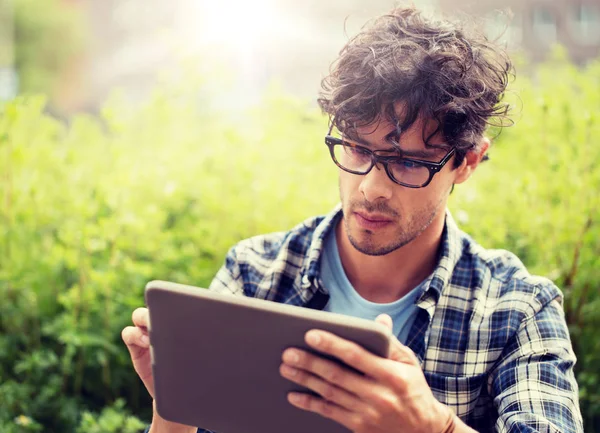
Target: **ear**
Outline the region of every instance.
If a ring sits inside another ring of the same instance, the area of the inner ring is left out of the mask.
[[[465,182],[473,173],[483,159],[490,146],[490,141],[487,137],[483,137],[479,145],[474,149],[468,152],[467,153],[461,165],[456,170],[456,176],[454,184],[459,184]]]

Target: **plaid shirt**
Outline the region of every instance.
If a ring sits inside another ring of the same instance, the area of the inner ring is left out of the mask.
[[[562,293],[552,282],[544,278],[530,275],[517,257],[504,250],[485,250],[459,229],[448,212],[441,245],[439,261],[430,282],[417,302],[419,310],[406,343],[418,357],[428,383],[437,399],[448,406],[466,423],[479,432],[584,432],[578,400],[578,388],[573,371],[575,360],[562,307]],[[259,236],[243,241],[232,248],[210,287],[214,291],[231,293],[313,308],[323,308],[329,298],[320,278],[319,267],[325,236],[333,227],[340,210],[339,206],[326,217],[311,218],[290,231]],[[198,433],[210,432],[199,428]]]

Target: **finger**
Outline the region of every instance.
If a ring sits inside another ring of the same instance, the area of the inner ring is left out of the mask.
[[[298,393],[288,393],[288,401],[294,406],[304,410],[316,413],[322,416],[333,420],[352,431],[357,431],[360,426],[360,416],[332,403],[320,398],[306,394]]]
[[[329,383],[348,392],[358,395],[363,395],[367,390],[373,386],[373,381],[365,376],[361,376],[345,368],[334,362],[298,349],[287,349],[283,354],[282,359],[285,365],[309,373],[310,375],[317,376]]]
[[[387,327],[388,329],[393,330],[393,322],[390,316],[386,314],[380,314],[380,315],[376,317],[375,321]]]
[[[392,336],[391,339],[389,359],[399,362],[420,367],[420,362],[414,353],[411,349],[404,345],[394,336]]]
[[[147,308],[138,308],[132,312],[132,319],[133,323],[135,326],[147,329],[149,328],[149,313]]]
[[[305,371],[292,367],[284,363],[280,367],[280,372],[282,376],[295,383],[303,386],[317,393],[324,399],[348,410],[354,412],[360,412],[364,410],[365,403],[356,395],[318,377]]]
[[[142,330],[137,327],[130,326],[123,329],[121,335],[124,342],[129,350],[131,356],[134,361],[141,356],[146,353],[148,349],[150,344],[148,336]]]
[[[121,334],[130,354],[135,371],[143,382],[150,395],[154,398],[154,383],[152,373],[152,364],[150,351],[148,337],[140,328],[132,326],[124,328]]]
[[[398,340],[396,336],[392,335],[390,339],[390,350],[389,359],[396,361],[418,366],[420,364],[416,356],[411,349],[405,346]],[[393,330],[393,322],[390,316],[386,314],[381,314],[374,320],[377,322],[387,327],[391,330]]]
[[[311,330],[306,333],[305,340],[308,345],[321,352],[337,358],[349,366],[379,381],[384,381],[389,375],[388,369],[389,365],[381,361],[388,361],[387,358],[382,358],[373,354],[354,342],[346,340],[326,331],[318,330]]]

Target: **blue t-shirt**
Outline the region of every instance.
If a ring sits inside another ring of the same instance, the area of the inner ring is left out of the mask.
[[[335,227],[333,227],[325,240],[321,265],[321,276],[324,286],[328,290],[330,297],[328,302],[324,309],[326,311],[358,317],[370,320],[374,320],[379,314],[387,314],[393,319],[393,332],[404,345],[418,309],[416,302],[426,286],[427,279],[398,300],[391,303],[374,303],[363,298],[353,287],[347,277],[342,265],[337,244]]]

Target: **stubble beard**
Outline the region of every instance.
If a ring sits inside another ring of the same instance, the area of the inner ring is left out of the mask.
[[[425,208],[420,210],[411,221],[405,221],[406,227],[402,225],[403,220],[402,215],[391,209],[384,203],[379,204],[351,202],[344,211],[344,228],[347,236],[352,246],[361,253],[371,256],[381,256],[386,255],[401,248],[410,243],[428,228],[437,215],[444,200],[443,199],[436,203],[431,203]],[[387,237],[388,241],[380,240],[385,234],[378,234],[372,231],[359,228],[354,233],[350,225],[350,219],[353,213],[358,210],[364,210],[368,212],[376,212],[386,214],[392,219],[395,226],[395,231],[392,235]],[[361,239],[354,235],[360,233]]]

